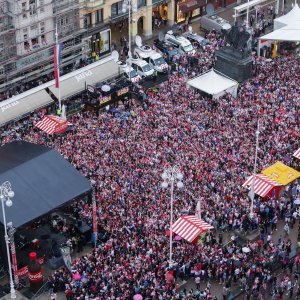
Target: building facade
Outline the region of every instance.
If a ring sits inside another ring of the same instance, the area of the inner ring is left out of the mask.
[[[9,89],[12,90],[17,83],[27,82],[38,78],[42,75],[53,74],[53,49],[56,38],[55,33],[57,28],[58,40],[62,45],[62,68],[73,68],[79,65],[80,61],[91,57],[99,59],[111,52],[111,42],[121,35],[128,37],[129,31],[132,38],[136,35],[152,36],[153,27],[158,29],[161,21],[171,26],[174,22],[179,23],[206,14],[206,9],[209,5],[215,9],[220,6],[230,3],[235,0],[107,0],[0,0],[0,93]],[[130,30],[128,28],[128,1],[131,1],[132,11]]]

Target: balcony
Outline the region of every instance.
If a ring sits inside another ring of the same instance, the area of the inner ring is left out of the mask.
[[[11,24],[8,25],[0,27],[0,33],[5,33],[15,30],[14,26]]]
[[[96,1],[89,0],[85,0],[84,3],[84,8],[87,9],[97,9],[105,4],[105,0],[94,0]]]

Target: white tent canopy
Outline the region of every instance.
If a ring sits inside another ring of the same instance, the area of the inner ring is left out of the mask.
[[[238,82],[218,72],[218,73],[213,69],[211,69],[211,70],[194,78],[187,81],[187,84],[191,86],[208,94],[213,96],[213,98],[218,98],[227,92],[231,94],[235,97],[237,96],[237,92]]]
[[[275,19],[274,20],[274,30],[277,30],[287,25],[292,24],[297,21],[300,21],[300,9],[297,3],[295,3],[294,7],[286,14]]]
[[[295,22],[285,26],[266,35],[259,38],[259,40],[265,40],[284,41],[296,42],[300,41],[300,19],[299,21],[295,21]]]

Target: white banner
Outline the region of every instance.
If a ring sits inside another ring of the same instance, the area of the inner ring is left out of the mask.
[[[66,247],[68,246],[60,248],[61,250],[62,255],[65,265],[71,273],[71,267],[72,261],[70,253],[70,247]]]

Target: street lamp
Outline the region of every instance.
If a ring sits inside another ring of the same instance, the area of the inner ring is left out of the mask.
[[[252,219],[254,215],[253,213],[254,197],[254,191],[256,175],[257,162],[258,148],[259,144],[258,143],[260,131],[259,133],[259,120],[258,122],[257,129],[255,133],[256,135],[256,142],[255,155],[254,168],[252,181],[251,186],[250,195],[251,203],[250,214],[250,218]]]
[[[165,169],[162,175],[163,182],[161,184],[163,188],[167,188],[170,183],[171,193],[171,202],[170,223],[170,239],[169,260],[169,266],[171,269],[172,265],[172,238],[173,230],[172,232],[173,220],[173,210],[174,190],[174,183],[176,179],[177,181],[177,186],[180,190],[183,186],[183,184],[181,180],[183,179],[183,175],[180,171],[179,167],[175,166]]]
[[[5,235],[5,239],[7,252],[8,266],[9,270],[10,282],[10,291],[11,299],[16,299],[16,291],[15,291],[13,279],[12,274],[11,261],[9,247],[9,242],[10,242],[7,231],[6,215],[5,214],[4,201],[6,205],[6,206],[11,207],[13,203],[11,199],[12,198],[14,197],[14,192],[12,191],[11,184],[9,181],[5,181],[0,187],[0,198],[2,206],[3,219]]]

